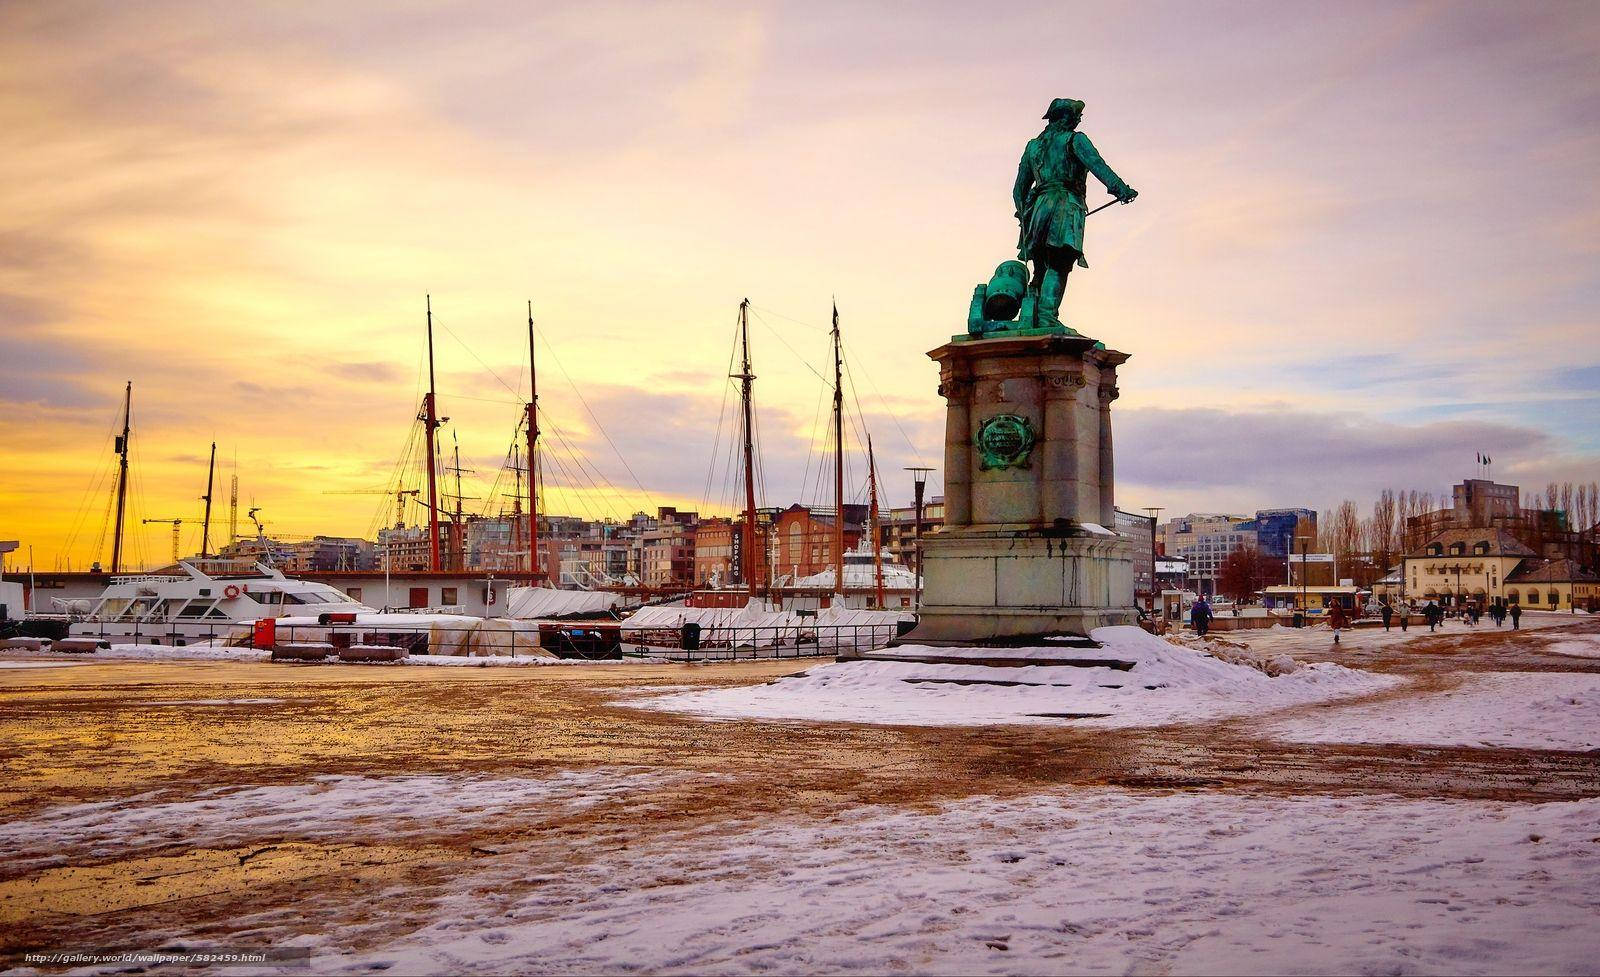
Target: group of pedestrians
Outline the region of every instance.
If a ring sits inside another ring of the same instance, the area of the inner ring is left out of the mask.
[[[1471,626],[1476,626],[1486,612],[1497,628],[1502,627],[1507,619],[1511,619],[1513,631],[1520,629],[1520,620],[1523,612],[1520,604],[1514,603],[1509,605],[1496,601],[1486,608],[1476,603],[1468,604],[1461,609],[1460,613],[1464,621]],[[1407,608],[1396,608],[1385,599],[1379,604],[1379,612],[1385,632],[1391,629],[1391,624],[1397,616],[1402,631],[1408,630],[1409,612]],[[1442,623],[1446,615],[1445,609],[1431,598],[1420,610],[1431,632],[1436,630]]]
[[[1476,625],[1485,611],[1499,628],[1509,616],[1513,630],[1519,630],[1522,608],[1518,603],[1505,604],[1497,601],[1486,608],[1474,603],[1462,608],[1461,614],[1468,624]],[[1191,625],[1199,638],[1206,638],[1215,615],[1209,600],[1202,594],[1191,607],[1189,617]],[[1379,612],[1384,630],[1389,631],[1396,618],[1402,631],[1408,631],[1410,611],[1407,607],[1396,608],[1385,598],[1379,603]],[[1350,614],[1340,602],[1334,600],[1326,609],[1327,619],[1334,632],[1334,644],[1341,644],[1341,632],[1350,626]],[[1445,609],[1430,598],[1420,610],[1431,633],[1443,623]],[[1238,616],[1237,604],[1233,613]]]

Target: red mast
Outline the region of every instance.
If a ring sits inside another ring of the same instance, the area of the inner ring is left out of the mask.
[[[527,317],[530,366],[530,400],[527,405],[527,446],[528,472],[530,572],[536,575],[540,569],[538,537],[538,509],[536,447],[540,432],[537,421],[537,391],[533,317],[529,300]]]
[[[879,539],[879,528],[880,514],[875,464],[870,433],[867,440],[869,467],[870,510],[869,538],[872,549],[875,578],[876,609],[884,609],[885,591],[881,547]]]
[[[834,477],[835,499],[834,558],[836,578],[835,591],[842,599],[845,591],[844,576],[844,555],[843,464],[842,412],[843,408],[839,318],[835,301],[832,316],[832,335],[835,381],[833,400],[833,425],[835,464]]]
[[[748,594],[753,598],[757,595],[756,515],[754,476],[753,423],[752,388],[754,378],[748,345],[748,298],[740,303],[740,327],[742,352],[741,373],[733,376],[741,381],[741,393],[743,417],[743,454],[746,503],[743,534],[742,573]]]
[[[435,437],[438,424],[436,409],[433,338],[431,311],[431,294],[426,297],[427,309],[427,329],[429,376],[429,388],[424,397],[422,419],[425,423],[426,437],[429,524],[430,536],[430,571],[437,572],[441,569],[439,532]]]

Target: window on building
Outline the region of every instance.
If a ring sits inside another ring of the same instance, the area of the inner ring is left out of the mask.
[[[453,605],[458,603],[458,588],[454,587],[441,587],[441,604],[446,605]]]
[[[353,600],[360,602],[362,599],[362,587],[347,587],[344,592]]]
[[[1559,592],[1555,590],[1548,591],[1548,603],[1552,606],[1558,606],[1560,602]]]
[[[408,600],[407,607],[412,608],[420,608],[428,606],[428,587],[411,587],[408,591]]]
[[[1528,598],[1528,604],[1540,604],[1540,595],[1537,590],[1529,591]]]

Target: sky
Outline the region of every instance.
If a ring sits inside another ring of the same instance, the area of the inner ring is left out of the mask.
[[[1083,128],[1140,199],[1094,216],[1063,310],[1068,324],[1127,353],[1115,415],[1119,506],[1185,512],[1370,501],[1382,486],[1443,492],[1490,452],[1496,479],[1532,486],[1600,476],[1600,7],[1591,3],[711,4],[16,2],[0,7],[0,538],[20,539],[42,569],[107,559],[112,446],[125,381],[134,381],[133,519],[183,519],[184,549],[196,550],[210,442],[218,443],[217,525],[226,533],[228,479],[274,534],[373,534],[394,506],[377,492],[396,482],[425,382],[425,295],[433,296],[438,398],[460,453],[467,510],[503,505],[503,468],[527,385],[527,301],[537,321],[547,509],[592,517],[669,504],[725,513],[736,505],[726,464],[729,361],[740,299],[749,297],[766,505],[818,501],[830,303],[838,301],[850,375],[850,495],[865,498],[860,432],[870,431],[889,502],[910,499],[908,465],[940,465],[943,412],[930,351],[963,329],[971,292],[1016,246],[1010,191],[1018,156],[1054,96],[1085,100]],[[170,526],[133,523],[135,562],[169,557]]]

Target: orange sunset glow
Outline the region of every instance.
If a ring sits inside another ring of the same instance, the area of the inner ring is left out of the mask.
[[[1592,86],[1600,28],[1583,5],[1321,7],[1148,5],[1137,9],[916,6],[391,4],[154,5],[15,3],[0,9],[0,308],[5,436],[0,442],[0,516],[44,568],[101,561],[123,382],[134,381],[131,552],[137,563],[164,560],[169,528],[139,519],[184,517],[185,548],[195,548],[209,443],[218,443],[219,506],[235,474],[241,499],[279,533],[371,535],[393,506],[380,497],[329,493],[383,488],[393,478],[424,387],[424,295],[432,294],[444,446],[459,444],[471,507],[504,506],[504,467],[526,388],[525,303],[531,299],[541,340],[541,407],[596,476],[547,471],[548,510],[600,518],[666,503],[727,513],[738,506],[711,471],[738,301],[750,297],[768,505],[806,497],[807,455],[820,433],[827,318],[836,298],[862,415],[888,471],[939,462],[942,413],[926,352],[962,329],[969,294],[1016,242],[1008,192],[1018,153],[1051,96],[1085,99],[1084,126],[1142,197],[1089,220],[1090,269],[1073,277],[1067,322],[1132,353],[1119,404],[1119,499],[1180,509],[1289,502],[1321,505],[1397,483],[1439,491],[1478,447],[1494,448],[1510,480],[1589,479],[1596,469],[1597,132]],[[1199,465],[1182,452],[1188,439],[1216,441],[1225,453]],[[861,499],[866,465],[853,459],[849,492]],[[885,489],[895,505],[910,498],[903,477]],[[998,58],[1002,38],[1031,38]]]

